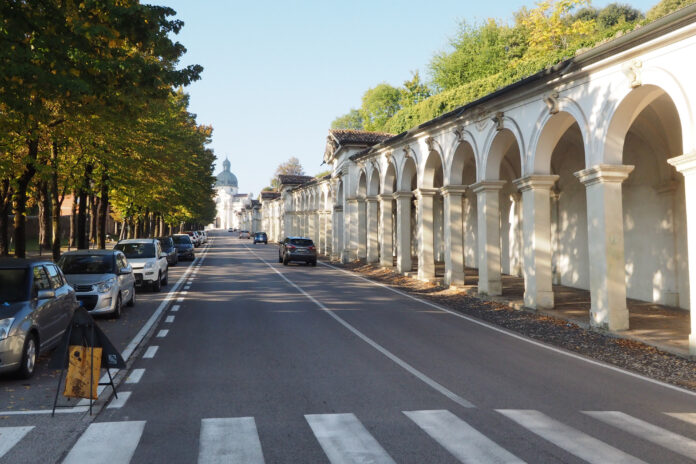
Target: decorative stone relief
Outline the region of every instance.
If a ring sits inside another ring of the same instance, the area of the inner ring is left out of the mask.
[[[464,128],[462,127],[457,127],[453,129],[453,132],[455,136],[457,142],[462,142],[464,138]]]
[[[630,88],[638,87],[642,85],[642,61],[637,59],[623,64],[622,70],[628,79]]]
[[[391,163],[393,155],[392,151],[388,151],[384,153],[384,157],[387,163],[387,164]]]
[[[408,145],[406,145],[403,149],[404,157],[405,159],[412,158],[410,146]]]
[[[495,123],[496,127],[496,130],[499,131],[503,129],[504,127],[504,113],[502,112],[496,112],[494,116],[490,119]]]
[[[543,99],[547,106],[550,114],[555,114],[559,112],[558,104],[559,92],[554,91],[547,95]]]
[[[476,122],[475,124],[478,130],[481,131],[484,129],[488,122],[488,111],[482,107],[475,110],[474,119]]]

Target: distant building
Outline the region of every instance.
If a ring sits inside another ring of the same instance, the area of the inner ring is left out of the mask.
[[[250,205],[252,196],[246,193],[238,194],[238,182],[236,177],[230,170],[231,164],[227,158],[223,163],[223,171],[217,175],[217,180],[215,184],[216,195],[215,199],[217,212],[215,223],[210,225],[209,228],[240,228],[239,213],[245,209],[247,205]]]

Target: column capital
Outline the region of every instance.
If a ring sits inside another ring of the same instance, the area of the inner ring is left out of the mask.
[[[558,175],[530,175],[514,180],[513,182],[516,187],[522,192],[529,190],[551,190],[555,183],[559,177]]]
[[[620,183],[624,181],[634,169],[634,165],[618,165],[601,164],[573,173],[579,180],[579,181],[587,186],[593,185],[599,183]]]
[[[342,212],[343,210],[343,206],[341,205],[335,205],[333,208],[334,211],[337,212]]]
[[[455,195],[459,195],[460,196],[465,194],[469,187],[464,185],[447,185],[439,189],[440,193],[444,196]]]
[[[484,191],[496,191],[501,190],[505,185],[508,181],[496,180],[484,180],[471,185],[470,188],[476,193]]]
[[[390,201],[394,199],[393,193],[390,193],[386,194],[381,194],[377,195],[377,198],[382,201]]]
[[[687,154],[668,159],[668,163],[675,167],[677,171],[681,172],[684,176],[691,175],[696,175],[696,150],[694,152]]]
[[[360,199],[356,198],[347,198],[345,201],[346,203],[351,204],[356,204],[358,203]]]
[[[421,197],[433,197],[439,193],[439,189],[433,188],[421,188],[417,189],[414,193],[418,196],[417,197],[423,198]]]
[[[414,193],[410,192],[396,192],[392,194],[392,198],[396,200],[403,199],[407,199],[405,198],[411,199]]]
[[[373,196],[369,196],[364,199],[369,203],[371,203],[376,202],[380,200],[381,195],[377,195]]]

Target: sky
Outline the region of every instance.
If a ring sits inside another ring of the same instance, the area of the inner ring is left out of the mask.
[[[378,0],[257,1],[225,0],[151,0],[147,2],[172,7],[185,25],[175,38],[188,49],[180,65],[199,64],[205,68],[201,79],[185,89],[190,95],[190,111],[197,115],[197,123],[213,126],[212,148],[217,156],[215,174],[220,173],[225,157],[230,159],[232,172],[238,177],[239,193],[252,193],[256,198],[262,188],[268,185],[278,165],[294,155],[299,159],[307,175],[316,175],[328,168],[321,166],[328,129],[335,118],[359,107],[364,91],[382,82],[397,86],[411,77],[412,71],[419,71],[422,79],[428,79],[428,64],[435,53],[448,50],[449,39],[455,35],[461,19],[472,22],[493,18],[511,21],[513,12],[524,6],[534,7],[534,0],[463,1],[459,0],[398,1]],[[644,12],[659,0],[621,0]],[[592,5],[599,8],[611,2],[595,0]]]

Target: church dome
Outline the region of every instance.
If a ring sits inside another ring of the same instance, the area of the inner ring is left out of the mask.
[[[231,164],[227,158],[223,163],[223,171],[217,175],[217,180],[215,184],[216,187],[238,187],[238,182],[236,177],[230,170]]]

